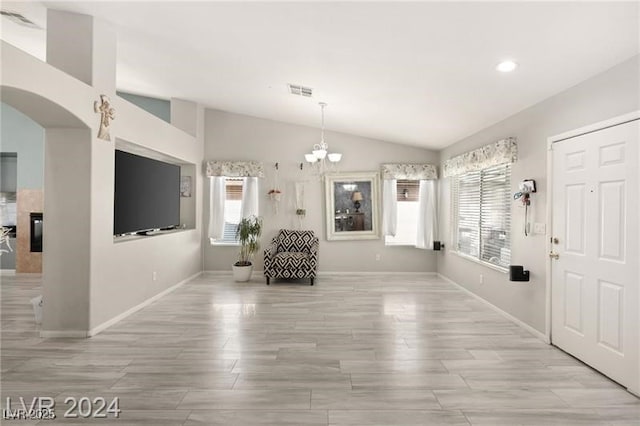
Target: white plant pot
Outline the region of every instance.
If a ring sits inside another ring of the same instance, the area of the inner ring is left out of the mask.
[[[234,281],[239,282],[246,282],[250,280],[252,272],[253,265],[247,266],[238,266],[232,265]]]

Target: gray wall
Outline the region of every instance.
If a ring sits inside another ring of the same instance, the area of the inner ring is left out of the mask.
[[[0,192],[17,193],[17,157],[16,153],[10,153],[0,152]]]
[[[262,241],[263,247],[276,233],[278,229],[296,227],[294,185],[297,180],[308,180],[305,189],[307,214],[302,227],[313,230],[321,239],[319,271],[363,271],[436,272],[436,256],[433,252],[409,247],[385,247],[383,239],[354,241],[327,241],[324,223],[324,188],[321,182],[307,174],[308,167],[306,163],[302,172],[299,167],[305,155],[320,138],[320,129],[288,124],[215,110],[207,110],[205,124],[205,160],[258,160],[264,162],[267,176],[260,183],[260,211],[265,223]],[[337,171],[344,172],[367,171],[379,171],[381,162],[427,162],[436,164],[439,158],[436,152],[341,133],[325,132],[325,138],[332,152],[340,152],[344,155]],[[205,224],[204,270],[230,271],[237,254],[237,247],[211,246],[206,238],[206,228]],[[275,162],[279,162],[279,185],[283,195],[276,214],[266,194],[273,185]],[[208,199],[209,183],[205,182],[205,198],[204,217],[206,222],[209,214]],[[260,270],[264,267],[261,253],[256,257],[255,268]],[[378,253],[381,260],[375,261]]]
[[[17,153],[17,170],[15,174],[15,182],[11,182],[10,186],[14,187],[14,191],[24,189],[43,189],[44,157],[44,129],[37,123],[19,111],[4,103],[0,102],[0,153]],[[3,254],[0,260],[0,269],[16,269],[16,238],[11,238],[10,242],[13,252]],[[6,177],[3,172],[3,188],[9,183],[5,181]]]
[[[9,209],[11,205],[16,203],[17,181],[17,156],[13,153],[0,153],[0,192],[10,194],[2,194],[0,203],[7,203],[7,205],[0,205],[0,215],[3,215],[1,225],[17,225],[17,212],[14,220],[10,220],[11,214],[7,212],[5,217],[5,208]],[[16,269],[16,238],[9,238],[9,244],[11,251],[4,245],[0,248],[8,250],[0,255],[0,269]]]
[[[538,191],[532,198],[531,221],[545,223],[547,203],[547,137],[640,109],[640,60],[637,56],[625,62],[461,141],[440,152],[442,161],[464,152],[509,136],[518,137],[518,161],[512,167],[512,191],[516,193],[518,184],[522,179],[532,178],[536,180]],[[438,258],[438,271],[517,318],[540,331],[545,330],[545,270],[547,259],[547,237],[543,235],[532,235],[525,237],[523,233],[523,209],[514,203],[512,211],[512,264],[521,264],[531,271],[531,281],[527,283],[509,282],[508,275],[459,257],[448,251]],[[440,212],[441,226],[440,236],[451,246],[450,201],[449,179],[440,180],[441,186]],[[484,284],[480,284],[480,274],[484,274]]]
[[[130,102],[142,109],[167,122],[171,123],[171,106],[169,101],[160,99],[154,98],[122,92],[117,92],[117,95]]]
[[[43,189],[44,154],[44,130],[40,125],[12,107],[4,103],[0,103],[0,152],[17,152],[18,162],[17,189]]]

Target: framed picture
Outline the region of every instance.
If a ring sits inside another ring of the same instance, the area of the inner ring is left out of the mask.
[[[358,172],[352,173],[326,174],[325,179],[326,215],[326,224],[327,240],[345,240],[378,239],[380,227],[379,220],[379,177],[377,172]]]
[[[183,197],[191,197],[192,191],[192,177],[190,176],[181,176],[180,179],[180,196]]]

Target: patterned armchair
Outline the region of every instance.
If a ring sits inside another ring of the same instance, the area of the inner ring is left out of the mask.
[[[313,285],[317,269],[318,257],[319,239],[314,235],[313,231],[305,231],[281,229],[268,247],[264,250],[264,274],[266,278],[266,284],[270,285],[270,278],[292,278],[296,279],[305,278],[310,278],[311,285]]]

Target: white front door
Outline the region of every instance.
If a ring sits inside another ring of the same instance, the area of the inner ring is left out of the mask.
[[[638,199],[638,136],[640,132],[640,120],[630,122],[561,141],[553,144],[553,201],[551,255],[552,343],[636,393],[640,392],[640,362],[638,345],[640,316],[639,303]]]

